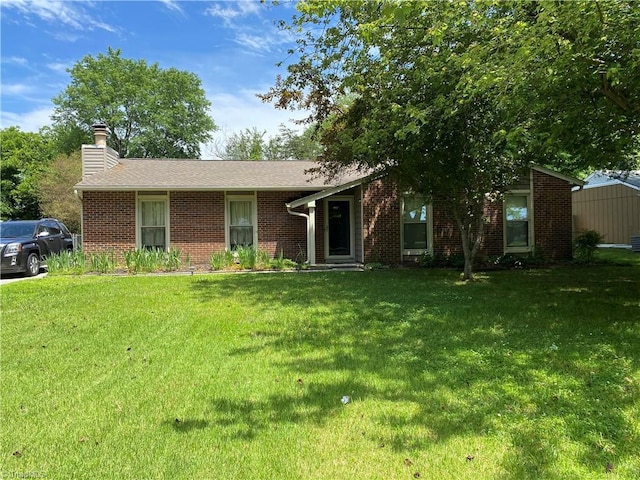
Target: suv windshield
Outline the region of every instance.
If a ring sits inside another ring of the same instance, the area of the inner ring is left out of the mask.
[[[18,223],[16,222],[6,223],[2,222],[4,223],[0,223],[0,238],[7,238],[32,237],[34,231],[35,223]]]

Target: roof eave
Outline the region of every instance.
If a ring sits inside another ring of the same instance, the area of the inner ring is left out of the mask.
[[[73,188],[78,191],[156,191],[160,190],[175,191],[245,191],[249,190],[262,191],[319,191],[328,187],[324,185],[271,186],[253,186],[249,185],[243,186],[223,186],[209,187],[195,186],[173,185],[140,185],[136,186],[108,185],[83,185],[77,184]]]
[[[574,177],[568,176],[554,171],[545,167],[538,165],[533,165],[532,169],[537,171],[554,177],[565,181],[573,185],[580,186],[586,185],[585,182]]]

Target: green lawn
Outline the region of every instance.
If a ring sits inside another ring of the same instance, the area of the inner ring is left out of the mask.
[[[2,286],[0,453],[2,479],[27,474],[53,479],[357,479],[581,479],[598,478],[635,479],[640,477],[640,265],[565,268],[492,272],[467,285],[460,282],[457,272],[432,270],[118,277],[109,276],[55,277]]]

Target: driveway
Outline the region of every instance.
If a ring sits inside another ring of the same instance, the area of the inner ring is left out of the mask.
[[[37,276],[31,277],[27,277],[20,275],[6,275],[0,278],[0,285],[3,285],[15,282],[22,281],[44,278],[47,274],[46,270],[42,270]]]

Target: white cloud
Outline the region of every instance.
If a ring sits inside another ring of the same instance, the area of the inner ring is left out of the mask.
[[[205,14],[214,17],[221,18],[226,24],[230,24],[233,19],[250,15],[258,14],[260,10],[259,2],[252,0],[246,0],[242,1],[225,3],[224,7],[217,3],[205,10]]]
[[[254,35],[250,35],[245,33],[239,33],[236,37],[234,41],[242,46],[247,47],[252,50],[270,52],[271,48],[269,40],[263,36]]]
[[[52,63],[47,64],[47,68],[57,73],[67,73],[67,69],[71,68],[71,64],[56,62]]]
[[[182,8],[177,1],[171,0],[159,0],[167,9],[183,14],[184,14],[184,12]]]
[[[18,83],[14,84],[2,84],[1,89],[3,95],[10,96],[20,96],[25,95],[33,91],[33,87],[22,83]]]
[[[22,57],[3,57],[1,58],[0,59],[1,63],[6,64],[22,66],[28,66],[28,60]]]
[[[68,2],[57,0],[2,0],[2,7],[17,10],[26,17],[36,16],[49,23],[57,25],[63,25],[78,30],[91,30],[98,29],[116,33],[117,28],[103,22],[89,14],[83,6],[91,3],[84,4],[77,2]],[[73,39],[73,36],[68,37]]]
[[[53,107],[34,110],[20,114],[9,112],[2,110],[0,113],[0,128],[3,129],[12,126],[18,126],[22,132],[38,132],[40,128],[51,124],[50,116],[53,114]]]

